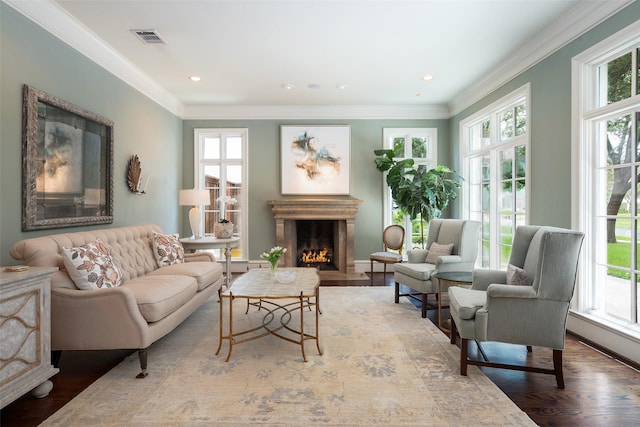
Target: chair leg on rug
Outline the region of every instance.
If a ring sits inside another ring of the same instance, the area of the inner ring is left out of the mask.
[[[138,352],[139,360],[140,362],[141,372],[135,377],[139,379],[144,378],[148,376],[147,369],[147,348],[143,348],[145,349],[139,349]]]
[[[562,359],[562,350],[553,349],[553,361],[556,379],[558,389],[563,389],[565,388],[563,376]]]
[[[526,348],[527,348],[527,352],[530,353],[532,352],[532,346],[527,345]]]
[[[463,376],[467,376],[467,371],[468,349],[468,340],[464,338],[461,337],[460,360],[460,374]]]
[[[421,303],[422,307],[421,309],[422,311],[421,316],[422,318],[426,318],[427,316],[427,304],[428,294],[423,293],[422,296]]]
[[[454,321],[452,317],[450,324],[451,325],[450,332],[450,344],[454,344],[456,343],[457,329]]]
[[[373,286],[373,260],[371,260],[370,263],[370,286]]]
[[[399,303],[399,288],[400,284],[397,282],[395,282],[395,302],[396,304]]]

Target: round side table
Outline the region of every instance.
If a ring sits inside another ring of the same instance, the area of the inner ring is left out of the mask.
[[[464,272],[450,271],[448,272],[438,272],[434,274],[434,277],[438,279],[438,327],[444,332],[450,335],[450,328],[447,328],[443,323],[441,319],[442,303],[442,290],[446,284],[446,290],[450,286],[472,286],[472,272]]]

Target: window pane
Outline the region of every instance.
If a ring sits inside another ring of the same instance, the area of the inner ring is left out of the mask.
[[[203,159],[220,159],[220,137],[205,137],[203,145]]]
[[[395,137],[393,141],[393,145],[394,149],[395,152],[399,152],[402,157],[406,156],[405,155],[404,153],[405,149],[405,138],[403,137]]]
[[[502,180],[511,179],[513,176],[512,170],[513,168],[513,157],[514,155],[513,150],[503,150],[499,152],[500,170],[500,175]]]
[[[515,135],[518,136],[526,134],[527,129],[526,122],[526,106],[524,103],[516,106],[516,115],[515,122],[516,128]]]
[[[428,144],[428,139],[425,137],[412,137],[412,158],[427,158]]]
[[[470,151],[476,150],[480,148],[482,143],[482,127],[481,129],[482,124],[478,124],[470,128],[469,133],[470,131],[470,142],[469,147]]]
[[[526,173],[526,145],[520,145],[515,148],[516,156],[515,164],[516,170],[516,177],[521,178],[525,177]]]
[[[509,246],[499,245],[500,251],[500,265],[499,269],[504,270],[508,269],[507,268],[509,259],[511,251],[511,247]]]
[[[230,137],[226,138],[226,159],[242,159],[242,138],[238,136],[239,137]]]
[[[515,181],[516,185],[516,200],[515,211],[519,213],[525,212],[526,208],[526,180],[523,179]]]
[[[506,181],[502,183],[502,190],[499,201],[500,205],[500,209],[503,211],[511,211],[513,208],[513,196],[512,181]]]
[[[630,183],[631,173],[634,169],[630,167],[620,167],[608,171],[610,172],[607,175],[608,180],[607,185],[607,197],[605,201],[606,205],[606,215],[616,217],[622,209],[625,214],[631,201],[631,185]],[[609,230],[609,241],[611,241],[611,230]]]
[[[506,139],[510,138],[514,136],[513,110],[514,109],[510,108],[502,112],[499,117],[501,135],[501,139]]]
[[[504,215],[504,214],[500,216],[500,243],[508,245],[511,245],[513,232],[513,217],[510,215]]]
[[[630,52],[599,67],[599,72],[602,78],[606,75],[606,80],[603,78],[600,79],[600,83],[606,85],[606,104],[610,104],[631,97],[632,55]],[[601,93],[604,93],[605,88],[601,88]],[[605,105],[602,101],[600,105]]]
[[[636,95],[640,95],[640,48],[636,50]],[[640,294],[639,297],[640,299]]]
[[[490,139],[491,135],[490,128],[490,120],[489,120],[482,122],[482,138],[483,146],[491,144],[490,143]]]

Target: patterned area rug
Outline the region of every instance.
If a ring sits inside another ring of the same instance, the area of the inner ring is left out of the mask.
[[[139,370],[137,355],[132,355],[93,384],[42,424],[48,426],[308,426],[369,426],[373,425],[418,426],[486,425],[497,426],[535,426],[533,422],[489,380],[475,367],[469,366],[469,377],[460,377],[458,369],[459,348],[448,343],[448,338],[405,299],[399,304],[393,304],[393,287],[321,287],[320,345],[324,354],[319,356],[314,341],[307,341],[305,348],[308,361],[303,363],[299,346],[270,336],[234,346],[230,361],[225,363],[228,346],[224,343],[220,356],[215,356],[219,334],[217,297],[210,300],[173,332],[149,349],[149,376],[143,380],[134,379]],[[238,298],[234,304],[234,328],[261,324],[265,312],[253,308],[245,315],[246,301]]]

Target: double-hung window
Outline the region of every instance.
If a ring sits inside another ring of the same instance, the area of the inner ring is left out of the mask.
[[[241,238],[240,245],[232,250],[232,259],[236,260],[245,259],[247,244],[247,154],[248,130],[243,128],[239,129],[212,129],[194,129],[194,180],[196,188],[210,190],[212,205],[206,206],[201,218],[205,235],[212,235],[214,230],[214,224],[222,219],[234,223],[234,235]],[[223,255],[217,249],[215,254],[217,259],[223,259]]]
[[[414,160],[414,167],[423,167],[430,169],[436,167],[437,157],[437,128],[383,128],[383,145],[385,149],[394,149],[401,153],[399,160],[410,158]],[[384,225],[397,224],[403,226],[405,230],[405,243],[404,247],[409,249],[420,245],[421,235],[420,218],[412,219],[400,211],[393,201],[390,188],[386,184],[386,176],[385,174],[384,211]]]
[[[462,184],[463,193],[462,202],[464,218],[481,222],[482,230],[480,238],[478,264],[485,268],[506,269],[511,251],[512,241],[516,227],[527,223],[527,187],[529,132],[528,133],[529,86],[525,85],[502,99],[462,121],[460,125],[462,166],[465,179]]]
[[[576,226],[586,233],[577,292],[578,296],[573,308],[578,312],[588,315],[598,323],[640,337],[639,319],[640,311],[640,187],[640,21],[573,58],[573,160],[577,167],[572,187],[575,195],[573,210]]]

